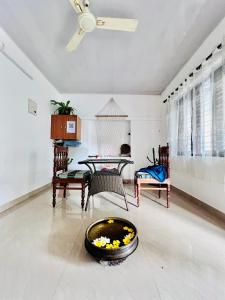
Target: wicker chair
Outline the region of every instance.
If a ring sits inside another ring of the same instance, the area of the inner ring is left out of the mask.
[[[159,157],[157,161],[158,165],[162,165],[166,167],[167,174],[167,178],[162,182],[160,182],[153,178],[143,178],[140,176],[138,170],[135,174],[134,182],[135,186],[135,196],[137,199],[137,205],[139,208],[140,202],[140,198],[141,190],[157,190],[160,199],[161,195],[161,191],[165,189],[167,196],[167,208],[169,208],[169,197],[171,181],[170,176],[169,152],[169,146],[167,143],[167,146],[163,146],[163,147],[159,146],[158,153]]]
[[[96,171],[92,176],[90,184],[90,187],[86,203],[85,210],[87,210],[89,202],[90,196],[106,191],[109,192],[113,192],[118,194],[124,197],[127,212],[128,210],[128,205],[126,197],[126,193],[123,184],[123,180],[118,171]]]

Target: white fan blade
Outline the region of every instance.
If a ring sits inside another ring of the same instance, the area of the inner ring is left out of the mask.
[[[84,7],[81,1],[82,0],[69,0],[72,6],[76,12],[76,13],[80,14],[80,13],[84,12]]]
[[[134,19],[115,18],[112,18],[98,17],[96,21],[96,27],[100,29],[116,30],[125,31],[129,31],[134,32],[136,29],[138,24],[138,20]]]
[[[67,51],[71,52],[75,50],[76,50],[76,49],[82,40],[85,35],[85,33],[82,29],[78,29],[69,42],[66,47]]]

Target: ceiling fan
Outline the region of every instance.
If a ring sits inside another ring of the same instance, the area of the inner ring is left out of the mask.
[[[102,29],[114,30],[127,31],[134,32],[136,29],[138,24],[138,20],[134,19],[115,18],[101,17],[96,17],[90,12],[89,7],[89,0],[84,0],[84,2],[81,0],[69,0],[72,6],[78,15],[79,29],[75,33],[69,42],[66,47],[67,51],[71,52],[75,50],[78,46],[87,32],[92,32],[95,28]]]

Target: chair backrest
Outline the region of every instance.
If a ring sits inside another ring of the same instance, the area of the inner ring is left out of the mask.
[[[59,146],[55,146],[54,149],[54,160],[53,171],[53,175],[55,178],[57,171],[61,171],[65,172],[67,171],[68,163],[68,147]]]
[[[167,146],[160,146],[160,144],[158,149],[159,161],[159,165],[163,165],[167,168],[168,178],[170,175],[170,169],[169,152],[169,145],[167,142]]]

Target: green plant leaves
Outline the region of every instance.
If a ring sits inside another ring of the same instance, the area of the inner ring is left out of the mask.
[[[62,102],[58,102],[54,100],[51,100],[51,104],[54,105],[58,106],[55,112],[58,112],[58,114],[70,115],[70,114],[74,112],[74,111],[73,107],[69,106],[70,102],[69,99],[66,103]]]

